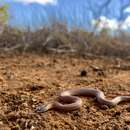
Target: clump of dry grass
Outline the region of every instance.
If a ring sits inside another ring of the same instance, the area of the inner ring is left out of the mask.
[[[106,33],[101,33],[97,35],[94,34],[94,32],[88,32],[82,29],[79,29],[75,28],[70,31],[68,30],[66,24],[56,23],[54,24],[53,24],[49,27],[44,27],[38,31],[34,32],[29,31],[23,32],[19,30],[7,27],[6,26],[3,32],[0,36],[0,50],[7,51],[5,52],[12,51],[19,51],[24,52],[28,51],[32,52],[33,51],[42,53],[45,52],[55,52],[59,53],[63,52],[65,53],[72,52],[78,54],[85,55],[89,53],[90,54],[95,55],[112,56],[125,57],[130,56],[130,45],[128,42],[129,38],[130,38],[129,34],[125,33],[120,33],[117,37],[112,37]],[[127,41],[125,37],[125,35],[127,37]],[[121,37],[122,35],[123,34],[123,37]]]

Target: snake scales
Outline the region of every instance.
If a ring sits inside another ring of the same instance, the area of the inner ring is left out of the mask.
[[[97,89],[91,88],[81,88],[77,89],[72,89],[65,91],[61,92],[59,96],[57,101],[51,102],[46,105],[37,107],[36,110],[38,112],[45,112],[49,110],[50,109],[54,109],[64,111],[72,111],[80,108],[82,104],[82,100],[78,97],[76,96],[89,96],[96,97],[97,102],[102,105],[106,105],[112,107],[110,106],[114,106],[121,102],[126,101],[130,101],[130,96],[118,96],[114,98],[111,100],[106,99],[106,98],[103,92]]]

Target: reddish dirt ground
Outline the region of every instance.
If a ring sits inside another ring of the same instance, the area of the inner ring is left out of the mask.
[[[91,87],[100,89],[104,92],[108,99],[120,95],[126,95],[130,94],[130,59],[109,58],[97,57],[83,57],[68,55],[52,55],[46,54],[42,55],[28,54],[23,55],[0,55],[0,130],[130,130],[130,102],[125,102],[120,104],[112,108],[108,108],[107,106],[101,106],[96,102],[94,98],[88,97],[81,97],[83,101],[83,105],[80,110],[76,110],[71,112],[60,112],[53,110],[43,113],[39,113],[35,112],[35,109],[38,105],[46,103],[55,99],[58,95],[58,93],[69,88]],[[87,72],[83,75],[83,71]]]

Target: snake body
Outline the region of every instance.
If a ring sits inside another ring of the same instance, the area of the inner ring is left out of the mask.
[[[106,98],[103,92],[100,90],[92,88],[80,88],[78,89],[72,89],[61,92],[58,98],[58,100],[47,104],[48,105],[41,106],[37,108],[37,112],[45,112],[49,110],[50,109],[54,109],[62,111],[72,111],[80,108],[82,104],[82,100],[78,97],[76,96],[87,96],[96,97],[97,102],[102,105],[106,105],[110,107],[113,106],[114,106],[121,102],[126,101],[130,101],[130,96],[118,96],[114,98],[111,100],[106,99]]]

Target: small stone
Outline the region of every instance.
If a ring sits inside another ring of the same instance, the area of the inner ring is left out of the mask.
[[[105,76],[105,75],[104,71],[98,71],[97,74],[99,76]]]
[[[125,125],[123,129],[124,130],[130,130],[130,126],[126,125]]]
[[[99,107],[103,110],[105,110],[109,108],[107,105],[102,105]]]
[[[92,66],[93,71],[102,71],[102,69],[100,67],[92,65],[91,68]]]
[[[113,115],[113,117],[116,117],[121,115],[121,112],[115,112]]]
[[[93,107],[91,107],[90,110],[95,113],[96,111],[97,113],[97,109]]]
[[[73,113],[74,116],[78,116],[79,118],[80,114],[80,113],[76,111],[74,112]]]
[[[80,76],[83,77],[87,76],[87,71],[86,70],[82,70],[80,73]]]
[[[127,107],[126,109],[129,113],[130,111],[130,107]]]
[[[130,116],[127,116],[124,118],[125,122],[125,123],[130,124]]]
[[[117,124],[113,127],[113,130],[121,130],[120,126]]]

